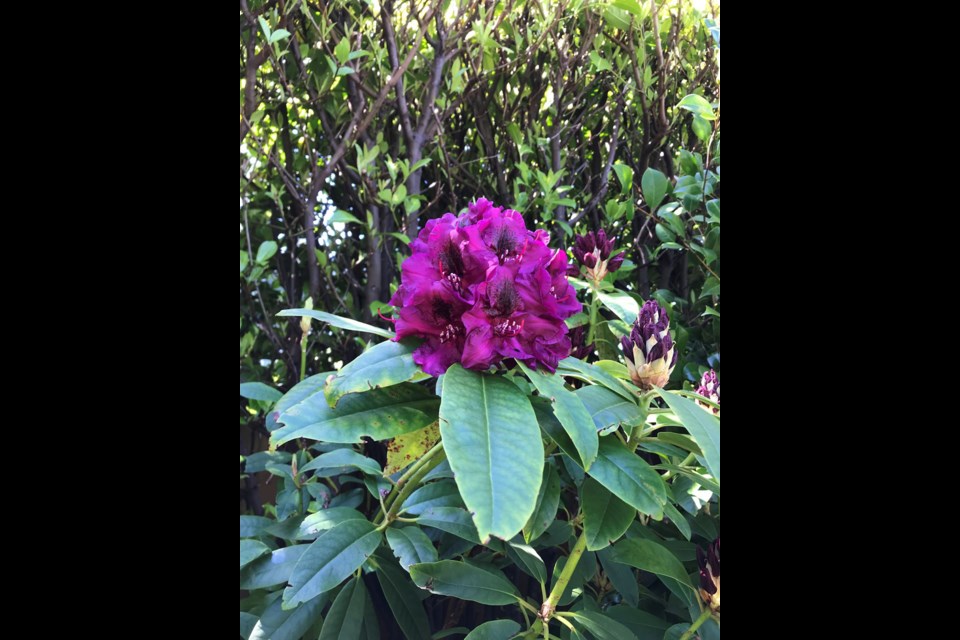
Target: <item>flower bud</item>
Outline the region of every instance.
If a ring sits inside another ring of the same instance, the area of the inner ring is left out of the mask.
[[[700,382],[700,386],[696,389],[696,393],[715,402],[720,405],[720,382],[715,371],[711,369],[704,373]],[[719,409],[715,408],[704,403],[700,402],[699,404],[715,414],[719,413]]]
[[[645,303],[635,322],[630,336],[621,338],[621,342],[627,362],[626,364],[632,380],[639,387],[646,390],[666,385],[676,363],[677,353],[669,332],[669,318],[666,311],[654,299]]]
[[[699,592],[701,597],[714,613],[719,615],[720,611],[720,537],[708,546],[706,554],[698,547],[696,551],[699,568],[700,584]]]

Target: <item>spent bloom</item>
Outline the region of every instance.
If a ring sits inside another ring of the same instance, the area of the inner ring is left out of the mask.
[[[570,355],[575,358],[586,361],[589,355],[593,353],[596,347],[595,342],[591,342],[588,346],[586,343],[587,333],[585,325],[581,325],[570,330],[570,338],[572,346]]]
[[[656,387],[663,387],[668,381],[677,360],[677,352],[669,332],[669,318],[667,312],[655,300],[649,300],[643,306],[635,322],[629,337],[622,337],[621,341],[629,373],[634,384],[646,390]]]
[[[699,592],[701,597],[714,613],[719,614],[720,610],[720,537],[707,546],[706,554],[698,546],[696,551],[699,568],[700,584]]]
[[[578,263],[585,267],[587,276],[595,282],[599,282],[609,273],[617,271],[621,266],[625,256],[625,252],[621,252],[611,257],[614,247],[614,238],[608,238],[605,230],[601,228],[598,231],[576,236],[572,251]]]
[[[389,303],[398,308],[395,326],[398,340],[412,335],[425,339],[414,353],[414,359],[428,374],[441,375],[451,364],[459,362],[466,368],[485,370],[506,358],[516,358],[534,369],[539,365],[554,372],[559,361],[571,352],[564,319],[583,309],[567,279],[568,262],[565,251],[548,249],[549,235],[544,230],[528,231],[520,213],[496,206],[482,198],[457,217],[451,213],[429,221],[410,245],[413,253],[401,265],[401,285]]]
[[[720,382],[715,371],[711,369],[704,373],[701,379],[699,387],[696,389],[696,393],[715,402],[720,405]],[[705,404],[701,402],[701,406],[715,414],[719,413],[718,409]]]

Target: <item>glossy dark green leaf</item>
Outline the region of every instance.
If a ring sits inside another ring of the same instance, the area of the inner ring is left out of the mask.
[[[466,636],[465,640],[508,640],[518,633],[521,628],[520,624],[512,620],[497,620],[484,623],[477,627]]]
[[[667,587],[677,595],[685,599],[695,595],[694,588],[682,564],[669,549],[651,539],[627,538],[618,542],[614,547],[614,561],[658,575]]]
[[[364,456],[349,448],[341,448],[322,454],[299,469],[300,473],[311,472],[317,477],[328,477],[344,473],[351,468],[356,468],[368,474],[378,476],[383,472],[379,463],[372,459]]]
[[[548,463],[544,467],[542,481],[535,508],[534,513],[523,528],[523,538],[528,543],[537,540],[555,520],[559,504],[561,482],[554,464]]]
[[[297,527],[297,539],[303,539],[312,538],[348,520],[366,520],[365,516],[353,508],[345,507],[330,507],[306,516]]]
[[[258,540],[245,539],[240,541],[240,569],[259,557],[271,552],[270,548]]]
[[[597,552],[597,557],[606,576],[620,594],[624,602],[634,607],[639,606],[639,590],[637,577],[630,567],[613,561],[613,549],[609,547]]]
[[[243,640],[247,640],[250,636],[259,619],[257,615],[244,611],[240,611],[240,626],[239,635]],[[241,255],[245,255],[242,252]]]
[[[606,292],[602,291],[597,294],[603,304],[625,322],[629,324],[633,324],[639,314],[640,309],[638,303],[635,298],[622,291]]]
[[[409,571],[409,566],[413,564],[436,562],[438,558],[437,551],[432,542],[419,527],[413,526],[398,528],[392,526],[386,529],[386,537],[390,547],[403,569]]]
[[[310,545],[295,545],[273,551],[270,555],[259,558],[248,565],[240,573],[240,588],[250,590],[264,588],[287,582],[300,558]]]
[[[347,318],[340,317],[335,315],[320,311],[305,309],[288,309],[275,314],[280,317],[298,317],[307,316],[329,324],[333,326],[363,333],[370,333],[391,339],[394,337],[394,333],[385,329]]]
[[[676,394],[665,391],[659,390],[661,396],[675,413],[684,426],[700,447],[704,464],[716,481],[720,484],[720,421],[713,415],[691,400]]]
[[[275,523],[274,520],[260,516],[246,515],[240,515],[240,538],[248,538],[257,537],[263,534],[265,529]]]
[[[570,612],[576,626],[577,624],[591,633],[599,640],[637,640],[635,635],[626,627],[615,620],[598,612],[588,611],[582,611],[578,612]]]
[[[579,457],[579,453],[553,412],[551,403],[545,399],[538,397],[531,397],[530,399],[541,430],[558,445],[560,449],[569,459],[582,466]]]
[[[581,387],[575,394],[580,398],[598,431],[607,431],[615,428],[622,424],[632,426],[643,423],[644,417],[635,401],[628,401],[605,388],[595,385]]]
[[[623,397],[624,399],[635,403],[635,395],[624,387],[623,383],[599,367],[595,366],[572,357],[568,357],[560,362],[558,366],[558,372],[565,376],[572,377],[594,384],[599,384]]]
[[[637,455],[628,451],[614,436],[601,439],[598,458],[591,470],[590,475],[598,481],[612,493],[644,514],[660,519],[663,513],[663,505],[667,499],[667,492],[665,484],[658,473]]]
[[[508,557],[520,568],[526,573],[541,583],[546,583],[547,577],[545,564],[539,554],[531,547],[518,541],[505,542],[504,548]]]
[[[314,541],[300,559],[289,579],[290,586],[284,591],[284,603],[288,606],[303,602],[333,588],[355,571],[380,544],[381,534],[370,522],[363,520],[348,520],[327,531]]]
[[[251,633],[249,640],[299,640],[309,628],[321,618],[321,614],[328,601],[326,595],[320,595],[291,610],[283,610],[282,605],[282,600],[278,598],[264,611]]]
[[[360,394],[351,394],[341,399],[336,409],[331,409],[322,393],[315,393],[305,398],[282,413],[278,420],[285,425],[271,434],[271,445],[276,446],[298,438],[304,438],[333,443],[359,443],[364,436],[377,440],[384,440],[425,427],[436,420],[437,398],[421,387],[410,383],[397,385]]]
[[[492,535],[509,540],[522,529],[534,510],[541,480],[543,463],[543,447],[538,423],[527,397],[517,386],[500,376],[475,373],[455,364],[448,369],[444,377],[440,418],[442,440],[461,495],[472,516],[482,542]]]
[[[368,596],[362,579],[358,578],[348,582],[338,594],[325,619],[320,635],[318,640],[360,640],[362,628],[366,614],[366,602]],[[370,611],[369,615],[375,615],[374,611]]]
[[[282,413],[292,406],[297,404],[306,398],[322,391],[326,379],[334,373],[330,372],[324,372],[309,377],[301,381],[289,390],[275,405],[273,409],[267,416],[265,423],[268,430],[272,432],[280,426],[277,420]]]
[[[519,596],[515,586],[498,571],[488,571],[460,561],[444,560],[438,562],[410,565],[410,574],[417,586],[436,594],[445,595],[493,606],[513,604]]]
[[[276,389],[260,382],[248,382],[246,383],[240,383],[240,390],[239,395],[242,397],[255,400],[274,402],[280,399],[283,394]]]
[[[647,168],[641,179],[641,186],[643,195],[648,207],[651,212],[655,211],[665,197],[668,187],[668,181],[665,175],[661,172],[653,168]]]
[[[456,485],[453,481],[445,480],[424,485],[415,490],[403,503],[401,511],[413,515],[420,515],[427,509],[438,507],[464,507],[463,503]]]
[[[663,636],[669,625],[665,620],[646,611],[623,605],[617,605],[606,610],[605,614],[629,628],[637,636],[638,640],[662,640]]]
[[[420,599],[418,590],[411,582],[408,574],[394,564],[380,563],[376,573],[389,607],[402,631],[408,640],[418,640],[430,637],[430,626]]]
[[[418,367],[413,361],[413,352],[418,345],[418,341],[406,340],[402,342],[382,342],[369,349],[345,366],[332,378],[327,381],[325,388],[326,399],[331,406],[336,406],[341,397],[347,394],[367,391],[371,389],[386,387],[410,380],[419,373]]]
[[[689,523],[680,511],[678,511],[670,501],[664,504],[664,513],[677,528],[680,532],[687,540],[691,540],[691,529]]]
[[[523,363],[519,363],[524,372],[536,388],[541,397],[550,401],[554,413],[578,452],[584,467],[588,470],[596,457],[599,444],[598,436],[590,414],[579,397],[565,387],[561,376],[532,370]]]
[[[465,509],[453,507],[431,507],[424,510],[416,520],[421,526],[429,526],[452,534],[475,543],[481,543],[473,520]]]
[[[581,507],[584,519],[584,533],[587,539],[587,550],[599,550],[617,541],[624,533],[636,517],[637,510],[632,506],[622,501],[594,479],[587,477],[584,482],[581,493]]]

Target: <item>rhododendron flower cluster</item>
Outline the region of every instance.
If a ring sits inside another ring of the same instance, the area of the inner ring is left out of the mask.
[[[458,217],[451,213],[429,221],[410,245],[413,253],[401,265],[401,285],[389,303],[398,309],[395,324],[397,341],[411,335],[425,339],[414,353],[414,361],[430,374],[441,375],[451,364],[460,362],[466,369],[485,370],[510,357],[535,368],[539,365],[553,373],[559,361],[570,353],[571,346],[564,319],[583,309],[566,277],[568,263],[565,251],[548,249],[549,234],[544,230],[528,231],[519,212],[498,207],[481,198]]]
[[[627,368],[634,384],[646,390],[666,385],[677,361],[677,352],[669,332],[669,317],[666,310],[654,300],[648,300],[643,306],[633,326],[630,336],[621,338]]]

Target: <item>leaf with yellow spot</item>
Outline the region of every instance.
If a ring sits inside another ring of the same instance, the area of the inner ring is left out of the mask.
[[[387,443],[387,459],[384,471],[384,476],[390,476],[405,468],[420,458],[440,440],[439,423],[435,422],[422,429],[397,436]]]

